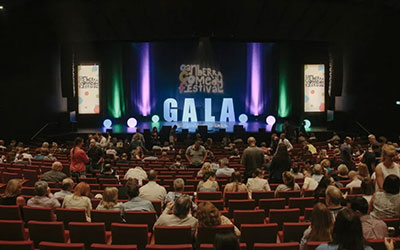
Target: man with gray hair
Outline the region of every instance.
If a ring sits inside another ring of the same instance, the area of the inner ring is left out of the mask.
[[[256,139],[253,137],[249,137],[247,141],[248,141],[249,147],[247,147],[244,151],[242,155],[241,163],[244,167],[245,168],[244,177],[244,183],[247,183],[247,179],[251,177],[256,168],[261,168],[265,161],[264,153],[261,148],[257,147],[256,144]]]
[[[232,176],[232,174],[236,171],[232,168],[229,168],[229,160],[226,158],[224,158],[220,160],[220,168],[216,171],[216,175],[217,177],[226,176]]]
[[[63,166],[61,162],[57,161],[56,161],[52,164],[52,168],[51,170],[46,172],[42,175],[40,179],[41,181],[52,182],[60,182],[64,179],[68,177],[67,176],[66,174],[62,172]]]
[[[154,170],[150,170],[148,174],[148,183],[143,186],[139,189],[139,197],[146,200],[157,200],[164,201],[165,197],[167,193],[165,187],[159,185],[156,181],[157,176],[157,172]]]
[[[71,195],[73,190],[74,185],[74,181],[70,178],[64,178],[61,184],[62,186],[62,190],[58,192],[54,193],[54,197],[57,198],[63,198],[68,195]]]
[[[50,191],[50,189],[48,186],[47,182],[43,181],[40,181],[36,182],[34,187],[35,189],[36,196],[35,196],[28,200],[27,204],[28,206],[39,207],[46,207],[54,209],[60,207],[60,203],[59,202]]]
[[[208,154],[204,146],[202,146],[200,140],[197,140],[194,145],[189,146],[186,150],[185,154],[188,161],[191,167],[200,168],[207,158]]]
[[[181,196],[184,195],[184,186],[185,184],[183,179],[182,178],[178,178],[174,180],[173,185],[174,191],[172,192],[173,191],[168,192],[166,196],[164,201],[164,205],[168,205],[167,204],[172,202],[172,203]],[[197,209],[197,205],[193,202],[192,203],[192,211],[194,211]]]
[[[326,195],[325,201],[330,212],[333,218],[333,220],[335,220],[337,215],[343,208],[341,204],[343,197],[342,193],[339,188],[331,185],[326,189],[325,195]]]

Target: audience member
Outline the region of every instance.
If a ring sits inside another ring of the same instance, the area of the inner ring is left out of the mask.
[[[100,169],[102,161],[104,160],[104,153],[101,147],[97,144],[95,139],[91,139],[90,141],[89,148],[87,154],[90,160],[89,165],[91,169]]]
[[[137,146],[133,151],[132,149],[131,155],[131,159],[142,160],[144,159],[144,155],[143,148],[141,146]]]
[[[154,200],[164,201],[167,193],[165,187],[164,187],[160,185],[156,182],[157,176],[157,172],[154,170],[150,170],[148,174],[148,183],[143,186],[139,189],[139,197],[143,199],[151,201]]]
[[[202,165],[201,169],[197,172],[197,177],[204,177],[204,175],[208,172],[212,171],[211,166],[212,165],[208,162],[206,162]]]
[[[294,164],[291,169],[291,172],[294,178],[296,179],[300,179],[304,178],[304,175],[300,172],[300,168],[299,165],[295,164]]]
[[[336,180],[338,181],[343,180],[347,180],[349,179],[348,174],[349,171],[347,166],[345,164],[341,164],[338,166]]]
[[[97,210],[113,210],[120,211],[121,209],[122,203],[118,202],[118,189],[115,187],[106,187],[104,190],[102,197],[102,199],[96,209]]]
[[[58,199],[59,198],[63,198],[68,195],[71,195],[73,190],[74,185],[74,181],[70,178],[66,178],[62,180],[61,185],[62,190],[55,193],[54,192],[54,197]]]
[[[241,173],[237,171],[233,173],[231,177],[231,182],[227,184],[226,185],[224,189],[224,197],[226,192],[248,192],[246,185],[241,182]]]
[[[70,157],[71,161],[70,166],[71,175],[75,177],[85,177],[86,169],[86,165],[89,161],[89,159],[87,155],[83,149],[82,150],[83,144],[83,139],[79,137],[77,137],[74,142],[74,146],[71,150],[70,153]]]
[[[345,186],[352,189],[354,187],[361,187],[361,184],[362,182],[359,177],[356,171],[352,170],[351,170],[348,175],[350,180],[352,181]]]
[[[280,135],[280,139],[279,140],[278,145],[282,143],[285,145],[288,152],[293,150],[293,147],[289,140],[286,138],[286,134],[285,133],[281,133]]]
[[[143,161],[155,161],[160,159],[156,156],[156,154],[154,150],[153,150],[151,151],[149,151],[149,155],[143,158]]]
[[[295,183],[295,180],[293,176],[289,171],[285,171],[282,175],[283,183],[285,184],[279,184],[275,191],[275,197],[277,197],[278,193],[282,191],[291,191],[300,190],[299,184]]]
[[[290,171],[291,165],[291,161],[289,157],[287,148],[286,148],[285,144],[280,143],[278,146],[277,151],[275,155],[272,160],[269,170],[270,170],[270,174],[269,179],[270,183],[282,183],[283,181],[282,177],[282,173],[286,171]]]
[[[63,201],[62,208],[70,208],[85,209],[86,213],[86,218],[89,223],[91,221],[90,214],[91,209],[92,211],[92,206],[90,198],[89,199],[90,193],[90,187],[87,183],[83,182],[80,182],[75,188],[73,194],[65,196]]]
[[[366,164],[368,168],[370,174],[374,172],[376,167],[379,163],[380,162],[376,159],[380,157],[381,157],[381,147],[377,144],[373,144],[364,154],[362,158],[362,162]]]
[[[218,183],[215,179],[215,173],[211,171],[207,172],[206,172],[203,178],[203,181],[201,181],[198,183],[197,190],[199,192],[212,192],[219,191],[219,187]]]
[[[312,177],[312,171],[309,167],[308,169],[304,169],[304,183],[302,187],[302,190],[314,190],[318,187],[319,183],[313,178]]]
[[[271,191],[271,189],[269,185],[268,180],[264,179],[264,172],[262,169],[258,168],[253,172],[253,178],[249,178],[247,182],[247,188],[249,192],[260,191]]]
[[[367,165],[363,163],[359,163],[358,165],[357,163],[357,170],[358,178],[361,180],[368,178],[370,178],[370,175]]]
[[[193,167],[197,168],[201,167],[207,158],[207,152],[204,146],[202,146],[200,140],[196,140],[195,144],[188,147],[185,154],[188,161],[191,167]]]
[[[352,147],[351,149],[352,138],[348,136],[346,138],[345,136],[344,142],[340,147],[340,155],[342,163],[346,165],[348,168],[352,169]]]
[[[400,196],[399,192],[400,186],[400,180],[398,176],[390,174],[386,177],[383,184],[383,191],[379,191],[374,194],[370,202],[371,212],[371,216],[375,218],[381,219],[386,218],[396,218],[400,217]]]
[[[59,202],[53,195],[50,191],[50,189],[48,186],[47,182],[43,181],[37,181],[34,186],[36,195],[28,200],[27,204],[28,206],[39,207],[46,207],[54,209],[60,207],[60,203]]]
[[[241,164],[243,165],[245,169],[244,176],[244,182],[247,182],[247,179],[251,177],[256,168],[261,168],[265,161],[264,154],[264,153],[261,149],[256,146],[256,139],[253,137],[249,137],[247,141],[249,145],[243,152],[241,160]]]
[[[343,197],[342,192],[336,187],[332,185],[331,185],[326,188],[326,193],[325,202],[327,206],[330,211],[333,218],[333,220],[335,220],[337,215],[343,208],[341,204]]]
[[[226,176],[230,176],[236,171],[232,168],[229,168],[229,160],[226,158],[224,158],[220,160],[220,167],[216,172],[216,176],[219,177]]]
[[[375,186],[374,182],[370,179],[364,179],[361,184],[361,192],[363,196],[362,197],[366,199],[368,203],[369,204],[371,200],[373,195],[375,192]]]
[[[67,176],[63,171],[62,173],[63,167],[63,166],[61,162],[55,161],[52,165],[52,169],[49,171],[48,171],[41,175],[40,180],[42,181],[51,182],[55,182],[59,183],[60,182],[64,179],[68,177]]]
[[[135,179],[137,180],[139,185],[141,186],[143,181],[144,180],[148,178],[147,174],[143,169],[142,167],[138,166],[134,167],[136,168],[130,168],[126,173],[124,177],[124,179],[131,179],[129,178]]]
[[[383,184],[385,179],[388,175],[395,175],[399,177],[400,177],[400,167],[396,162],[395,164],[394,159],[396,155],[396,151],[394,146],[385,144],[382,148],[382,162],[377,165],[375,170],[376,178],[376,189],[377,191],[381,190],[382,192],[383,188]]]
[[[155,211],[155,210],[151,202],[147,200],[145,200],[139,197],[139,187],[138,182],[134,179],[129,179],[125,185],[127,194],[129,198],[129,201],[124,203],[121,205],[123,214],[127,211]]]
[[[313,173],[312,178],[318,182],[320,182],[320,181],[324,175],[324,170],[320,164],[315,164],[313,168]]]
[[[117,176],[115,175],[115,171],[113,170],[111,162],[108,161],[104,163],[101,174],[97,177],[99,178],[106,179],[116,179],[118,180]]]
[[[6,188],[3,195],[0,196],[0,205],[17,205],[21,207],[26,205],[25,199],[21,196],[22,182],[20,179],[10,179],[7,183]]]

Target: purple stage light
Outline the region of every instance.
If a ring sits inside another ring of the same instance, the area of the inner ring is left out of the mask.
[[[260,43],[247,43],[247,65],[248,63],[247,72],[248,76],[247,77],[247,93],[246,104],[247,110],[249,110],[251,114],[257,116],[264,111],[263,110],[264,103],[263,105],[262,90],[262,46]]]
[[[140,55],[140,81],[139,83],[141,87],[141,98],[140,111],[143,116],[145,116],[149,115],[151,111],[150,94],[150,44],[148,43],[143,43],[141,44]]]
[[[136,127],[137,123],[137,120],[134,118],[130,118],[127,120],[127,124],[129,128],[133,128]]]
[[[272,125],[271,126],[275,124],[276,120],[276,118],[274,116],[270,115],[266,118],[266,122],[268,125]]]

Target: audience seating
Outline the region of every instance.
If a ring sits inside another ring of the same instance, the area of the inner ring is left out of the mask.
[[[224,210],[224,201],[222,200],[208,200],[210,202],[217,208],[221,211]],[[199,204],[203,202],[206,202],[207,200],[197,200],[198,205]]]
[[[212,244],[202,244],[201,243],[200,248],[199,250],[214,250],[214,245]],[[247,250],[247,248],[246,243],[240,243],[240,250]]]
[[[228,201],[229,207],[229,216],[232,217],[233,217],[233,212],[236,210],[254,210],[256,206],[255,200],[230,200]]]
[[[111,230],[111,223],[117,223],[121,222],[121,213],[120,211],[106,210],[92,210],[91,213],[91,221],[94,222],[104,222],[105,224],[106,230],[109,231]]]
[[[193,242],[192,239],[192,233],[191,226],[155,226],[154,230],[155,240],[155,244],[190,244]]]
[[[260,199],[259,202],[259,209],[263,209],[265,212],[265,216],[268,217],[269,215],[269,210],[272,209],[283,209],[285,208],[286,200],[283,198],[275,198],[273,199]]]
[[[269,223],[277,223],[278,225],[279,230],[281,230],[284,222],[299,222],[300,213],[300,209],[296,208],[298,209],[270,209],[269,219]]]
[[[0,240],[11,241],[23,241],[28,239],[27,234],[24,229],[24,222],[21,220],[0,220]]]
[[[249,249],[252,249],[254,243],[275,243],[277,239],[278,225],[275,223],[272,223],[268,224],[242,224],[241,227],[241,231],[240,242],[245,242]]]
[[[287,206],[289,202],[289,198],[298,197],[300,197],[301,193],[300,190],[297,190],[293,191],[281,191],[277,192],[277,198],[285,198],[286,200],[286,204]]]
[[[213,244],[214,242],[215,236],[217,233],[226,232],[234,232],[234,226],[232,225],[218,225],[220,226],[208,227],[198,227],[197,241],[199,245],[204,243]]]
[[[265,222],[265,215],[263,210],[235,210],[233,214],[233,220],[235,225],[236,225],[239,229],[241,224],[264,224]]]
[[[259,205],[259,200],[262,199],[273,199],[275,196],[275,192],[273,191],[253,191],[251,194],[251,198],[255,200],[257,205]]]
[[[101,244],[95,243],[91,245],[91,249],[94,250],[136,250],[138,249],[136,245],[115,245]]]
[[[143,225],[135,224],[137,225],[130,224],[112,223],[111,227],[112,235],[112,244],[122,245],[131,244],[137,245],[139,250],[145,249],[145,247],[150,241],[151,235],[148,231],[148,225],[144,224]]]
[[[26,223],[30,221],[30,220],[41,221],[53,221],[55,218],[53,212],[54,211],[50,208],[40,207],[34,207],[24,206],[23,208],[23,212],[24,220]]]
[[[0,220],[22,220],[21,211],[19,207],[15,205],[16,206],[8,205],[0,205]]]
[[[57,208],[56,211],[57,221],[61,221],[65,223],[64,224],[65,229],[69,229],[69,223],[72,222],[85,222],[87,221],[86,216],[86,210],[84,209],[74,209],[68,208],[70,209],[62,208]]]
[[[190,244],[184,244],[178,245],[180,244],[174,245],[159,245],[155,244],[157,245],[147,245],[146,248],[148,250],[192,250],[192,245]]]
[[[295,242],[291,243],[255,243],[254,246],[254,250],[268,250],[272,249],[277,250],[299,250],[299,244],[298,242]]]
[[[200,200],[210,201],[213,200],[221,200],[222,198],[222,192],[198,192],[197,195],[197,199]]]
[[[228,203],[229,200],[247,200],[248,198],[248,192],[226,192],[224,197],[225,205],[227,208],[229,204]]]
[[[83,243],[64,243],[46,242],[41,242],[39,245],[39,249],[42,250],[85,250],[85,247]]]
[[[157,214],[157,216],[160,216],[162,212],[162,201],[158,200],[153,200],[151,201],[154,208]]]
[[[298,198],[290,197],[289,200],[288,204],[289,208],[299,208],[300,210],[300,214],[304,214],[305,207],[306,208],[313,208],[314,204],[314,198],[312,197],[308,197]]]
[[[385,244],[384,243],[384,239],[367,239],[367,244],[373,248],[375,250],[386,250]],[[399,249],[400,247],[400,238],[393,238],[395,247],[395,249]]]
[[[0,241],[0,250],[34,250],[34,247],[32,241]]]
[[[111,234],[106,234],[105,227],[104,223],[98,223],[78,222],[69,222],[70,235],[71,243],[85,243],[85,248],[90,249],[90,245],[93,243],[103,243],[103,244],[107,243],[110,238]]]
[[[304,232],[310,225],[310,223],[298,222],[286,222],[284,223],[283,224],[283,231],[279,231],[280,241],[283,242],[300,242]]]
[[[148,226],[149,231],[153,231],[153,226],[157,219],[157,216],[155,211],[127,211],[126,213],[125,211],[124,217],[127,223],[132,224],[147,224]]]
[[[44,241],[51,242],[57,242],[62,243],[66,242],[69,238],[69,234],[64,232],[64,226],[63,222],[53,222],[33,221],[29,221],[28,224],[29,231],[29,235],[30,239],[34,242],[35,247],[38,247],[40,242]]]

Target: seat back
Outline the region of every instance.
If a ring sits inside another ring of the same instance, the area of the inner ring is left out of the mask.
[[[313,208],[305,208],[304,213],[304,221],[311,221]]]
[[[301,193],[300,190],[295,190],[293,191],[278,191],[277,193],[277,197],[280,198],[285,198],[286,200],[286,205],[288,204],[289,200],[289,198],[298,197],[300,197]]]
[[[230,217],[232,217],[235,210],[254,210],[256,206],[255,200],[229,200],[229,213]]]
[[[271,223],[269,224],[256,224],[258,225],[250,224],[242,224],[241,227],[241,231],[240,242],[245,242],[249,249],[253,249],[254,242],[255,243],[272,243],[276,242],[278,229],[278,225],[275,223]]]
[[[289,222],[285,222],[287,223],[283,223],[283,242],[300,242],[303,236],[304,231],[309,227],[311,223],[305,222],[307,223],[293,222],[295,223]]]
[[[320,245],[325,243],[329,243],[328,242],[322,241],[308,241],[307,240],[305,249],[308,250],[314,250]],[[374,247],[373,249],[375,249]]]
[[[265,216],[268,217],[269,215],[269,210],[272,209],[284,209],[285,207],[286,202],[285,198],[275,198],[273,199],[260,199],[259,202],[259,209],[263,209],[265,213]]]
[[[367,244],[373,248],[371,249],[378,250],[385,250],[388,248],[386,248],[384,243],[384,239],[367,239]],[[400,247],[400,238],[392,238],[394,242],[394,249],[399,249]]]
[[[292,197],[290,198],[289,199],[289,208],[299,208],[300,210],[300,214],[304,214],[304,209],[307,208],[313,208],[314,202],[314,198],[312,197]]]
[[[6,250],[10,249],[15,250],[34,250],[33,243],[32,241],[0,241],[0,249],[2,250]]]
[[[259,204],[259,200],[262,199],[273,199],[275,196],[275,192],[273,191],[253,191],[251,194],[252,199],[254,199],[255,200],[257,205]]]
[[[0,220],[22,220],[21,211],[18,205],[0,205]]]
[[[105,224],[106,230],[109,231],[111,230],[111,223],[117,223],[121,222],[121,215],[120,211],[102,210],[92,210],[91,213],[91,221],[94,222],[104,222]]]
[[[210,202],[217,208],[221,211],[224,210],[224,201],[222,200],[211,200],[207,202]],[[203,202],[206,202],[206,200],[197,200],[198,205],[199,204]]]
[[[44,241],[51,242],[58,242],[62,243],[65,242],[64,229],[64,224],[61,222],[53,222],[33,221],[29,221],[28,223],[29,233],[30,239],[33,241],[36,248],[38,247],[40,242]]]
[[[86,222],[86,210],[84,209],[60,208],[58,208],[56,209],[57,221],[61,221],[65,223],[64,224],[65,229],[69,229],[69,223],[72,222]]]
[[[91,249],[94,250],[129,250],[136,250],[138,249],[136,245],[114,245],[102,244],[94,243],[91,245]]]
[[[163,245],[156,244],[152,245],[147,245],[146,248],[148,250],[192,250],[192,245],[190,244],[186,244],[168,245]]]
[[[255,243],[254,246],[254,250],[268,250],[272,249],[277,250],[299,250],[299,244],[298,242],[295,242],[291,243]]]
[[[84,244],[82,243],[64,243],[46,242],[41,242],[39,245],[40,250],[85,250]]]
[[[400,234],[400,219],[398,218],[387,218],[383,219],[380,219],[385,222],[388,227],[392,227],[396,230],[395,231],[394,235],[399,236]]]
[[[26,240],[25,234],[24,231],[24,222],[21,220],[0,220],[0,240],[11,241],[21,241]]]
[[[228,206],[228,201],[231,200],[247,200],[248,198],[248,192],[226,192],[225,195],[224,199],[225,203],[225,206]]]
[[[154,224],[157,219],[157,216],[155,211],[126,211],[124,217],[127,223],[132,224],[147,224],[148,226],[149,231],[152,231],[153,227]]]
[[[6,172],[2,172],[3,182],[4,183],[8,183],[9,180],[14,179],[21,179],[21,174],[19,173]]]
[[[191,226],[155,226],[154,230],[155,238],[155,244],[189,244],[193,243],[192,238]]]
[[[210,244],[214,244],[215,235],[218,233],[229,232],[234,232],[234,226],[232,225],[218,225],[220,226],[208,227],[198,227],[198,231],[197,238],[198,244],[208,243]]]
[[[124,245],[129,244],[133,244],[137,245],[138,249],[145,249],[145,247],[148,242],[148,226],[147,224],[143,224],[141,225],[137,224],[133,225],[134,224],[111,223],[112,239],[112,244]]]
[[[234,222],[234,223],[239,229],[241,224],[264,224],[265,220],[265,215],[263,210],[235,210],[233,214]]]
[[[200,248],[199,250],[214,250],[214,245],[212,244],[202,244],[201,243]],[[247,250],[247,246],[246,243],[240,243],[240,250]]]
[[[197,195],[197,199],[200,200],[210,201],[211,200],[221,200],[222,198],[222,192],[218,191],[219,192],[198,192]]]
[[[270,213],[269,220],[270,223],[277,223],[278,225],[278,229],[281,230],[284,222],[299,222],[300,210],[300,209],[296,208],[298,209],[270,209]]]
[[[40,207],[34,207],[24,206],[23,209],[24,220],[26,223],[30,221],[30,220],[41,221],[52,221],[54,220],[54,216],[52,208]]]
[[[106,243],[105,231],[105,227],[104,223],[98,223],[78,222],[71,222],[69,223],[70,235],[71,243],[84,243],[86,248],[90,249],[89,248],[92,243]]]
[[[159,200],[152,200],[151,202],[157,214],[157,216],[160,216],[162,212],[162,202]]]

